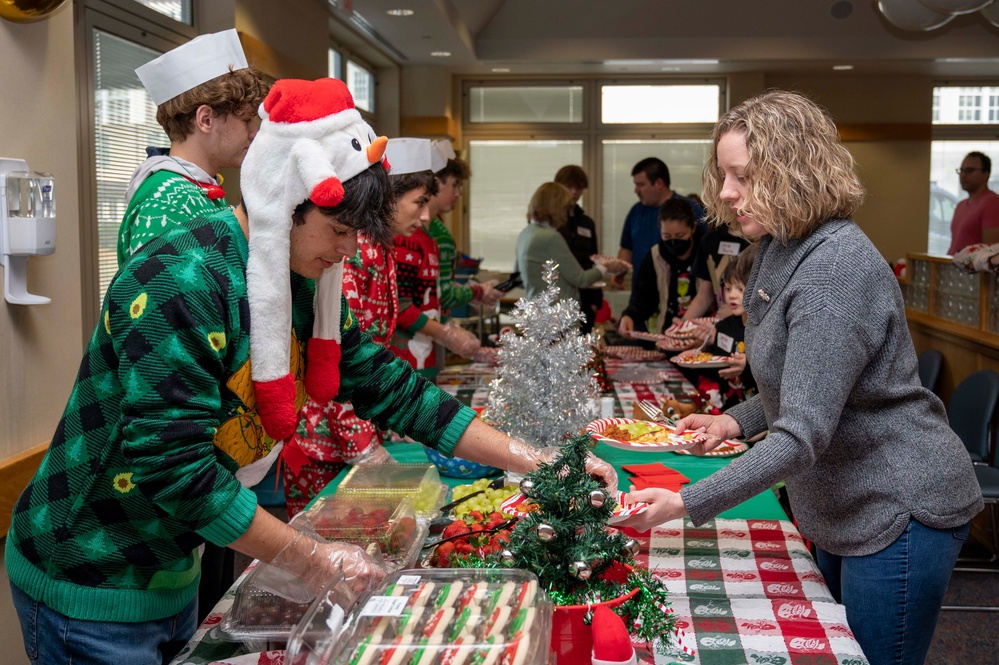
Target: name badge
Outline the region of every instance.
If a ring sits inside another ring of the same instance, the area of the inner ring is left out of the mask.
[[[719,252],[721,255],[736,256],[740,255],[741,247],[739,242],[723,241],[719,243]]]
[[[583,227],[577,227],[577,234],[582,237],[588,238],[592,238],[592,233],[590,229]]]
[[[716,336],[716,345],[726,352],[730,354],[732,353],[735,341],[733,337],[720,332],[718,332]]]

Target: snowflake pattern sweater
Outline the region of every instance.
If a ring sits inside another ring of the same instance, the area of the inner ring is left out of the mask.
[[[144,180],[130,200],[120,226],[117,249],[118,266],[122,265],[126,259],[143,246],[173,227],[197,217],[209,215],[230,206],[224,198],[210,200],[202,187],[189,179],[169,170],[161,170],[152,173]]]
[[[198,546],[206,540],[225,546],[246,533],[256,509],[256,497],[233,476],[237,469],[263,457],[274,444],[264,436],[257,419],[249,365],[249,320],[245,277],[248,243],[233,213],[228,211],[193,220],[153,241],[123,266],[106,292],[101,321],[88,344],[66,408],[39,469],[14,508],[5,554],[9,579],[31,597],[68,616],[88,620],[138,622],[171,616],[184,608],[196,592],[199,573]],[[344,302],[340,399],[352,401],[359,416],[434,445],[449,455],[475,413],[418,376],[364,334]],[[299,405],[304,399],[304,343],[311,331],[314,282],[293,276],[292,368],[299,385]]]

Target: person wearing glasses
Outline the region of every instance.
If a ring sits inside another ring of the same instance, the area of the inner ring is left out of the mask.
[[[947,253],[953,255],[968,246],[981,243],[990,244],[999,242],[999,195],[987,188],[991,172],[991,159],[982,152],[974,151],[967,154],[957,171],[961,188],[968,193],[968,198],[959,202],[954,211],[951,226],[951,244]]]

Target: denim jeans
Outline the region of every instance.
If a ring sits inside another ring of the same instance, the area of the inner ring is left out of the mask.
[[[191,638],[197,627],[196,618],[197,600],[196,596],[180,614],[158,620],[135,623],[121,623],[83,620],[70,618],[33,599],[11,583],[13,603],[20,622],[26,653],[33,665],[64,663],[75,665],[118,665],[124,663],[132,665],[162,665],[170,662]]]
[[[818,565],[835,599],[845,605],[848,623],[871,665],[918,665],[924,662],[940,611],[941,604],[960,550],[969,535],[969,524],[950,529],[932,529],[912,519],[896,541],[880,552],[865,556],[843,557],[831,554],[819,548],[817,554]]]

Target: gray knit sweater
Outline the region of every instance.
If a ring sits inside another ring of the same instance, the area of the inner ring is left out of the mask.
[[[907,328],[902,297],[890,267],[859,228],[850,220],[834,220],[821,226],[807,238],[785,244],[763,237],[745,292],[747,354],[760,394],[728,411],[748,437],[770,428],[769,435],[738,460],[680,493],[695,525],[784,480],[802,534],[830,553],[847,556],[867,555],[886,548],[904,531],[910,517],[932,528],[961,526],[984,507],[968,452],[949,426],[942,401],[919,384],[915,351]]]

